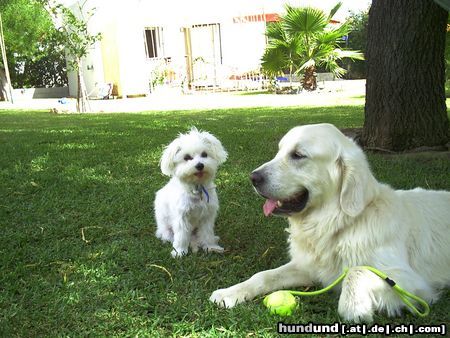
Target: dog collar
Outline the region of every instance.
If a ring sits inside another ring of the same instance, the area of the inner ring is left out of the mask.
[[[203,185],[201,185],[201,189],[205,194],[207,199],[207,203],[209,203],[210,198],[208,192]]]
[[[200,195],[200,199],[204,198],[203,197],[203,193],[205,194],[207,203],[209,203],[210,199],[210,198],[209,194],[206,188],[202,185],[196,185],[193,191],[193,193],[197,195],[198,194]]]

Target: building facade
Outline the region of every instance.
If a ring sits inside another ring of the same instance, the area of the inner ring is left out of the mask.
[[[335,3],[328,0],[317,4],[313,1],[237,0],[163,0],[88,0],[85,9],[95,8],[95,13],[89,22],[89,28],[93,33],[102,32],[102,40],[97,43],[83,62],[83,74],[89,95],[94,97],[99,95],[100,88],[107,83],[113,85],[113,94],[122,97],[146,95],[162,84],[178,87],[185,90],[220,87],[224,88],[237,86],[241,82],[246,86],[251,86],[253,76],[259,76],[260,60],[266,45],[265,29],[268,22],[277,20],[286,3],[299,6],[314,5],[329,10]],[[70,95],[76,96],[76,75],[69,72],[69,83]]]

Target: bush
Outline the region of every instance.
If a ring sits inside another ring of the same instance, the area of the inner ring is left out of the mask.
[[[360,51],[365,54],[367,38],[368,10],[360,12],[352,12],[349,18],[351,29],[346,42],[347,47],[351,49]],[[347,71],[345,78],[350,79],[360,79],[366,77],[366,60],[346,60],[343,66]]]

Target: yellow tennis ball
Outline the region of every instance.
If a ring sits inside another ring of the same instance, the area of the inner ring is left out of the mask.
[[[285,291],[281,290],[282,291],[277,291],[265,297],[264,302],[263,300],[264,305],[268,308],[271,314],[276,314],[282,316],[290,316],[297,306],[297,303],[295,298],[289,291]]]

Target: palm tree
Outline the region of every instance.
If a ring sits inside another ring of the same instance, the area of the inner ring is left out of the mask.
[[[280,17],[279,21],[268,25],[266,32],[268,39],[268,45],[262,58],[262,68],[269,76],[276,76],[287,71],[291,82],[293,74],[303,74],[302,83],[303,88],[311,91],[317,89],[316,70],[318,66],[333,73],[337,77],[341,77],[346,70],[339,66],[338,61],[344,58],[363,59],[362,53],[355,51],[341,49],[342,37],[347,35],[349,31],[349,26],[346,22],[338,26],[331,26],[330,23],[334,15],[343,3],[339,2],[328,15],[320,9],[309,7],[294,7],[286,5],[286,14]]]

